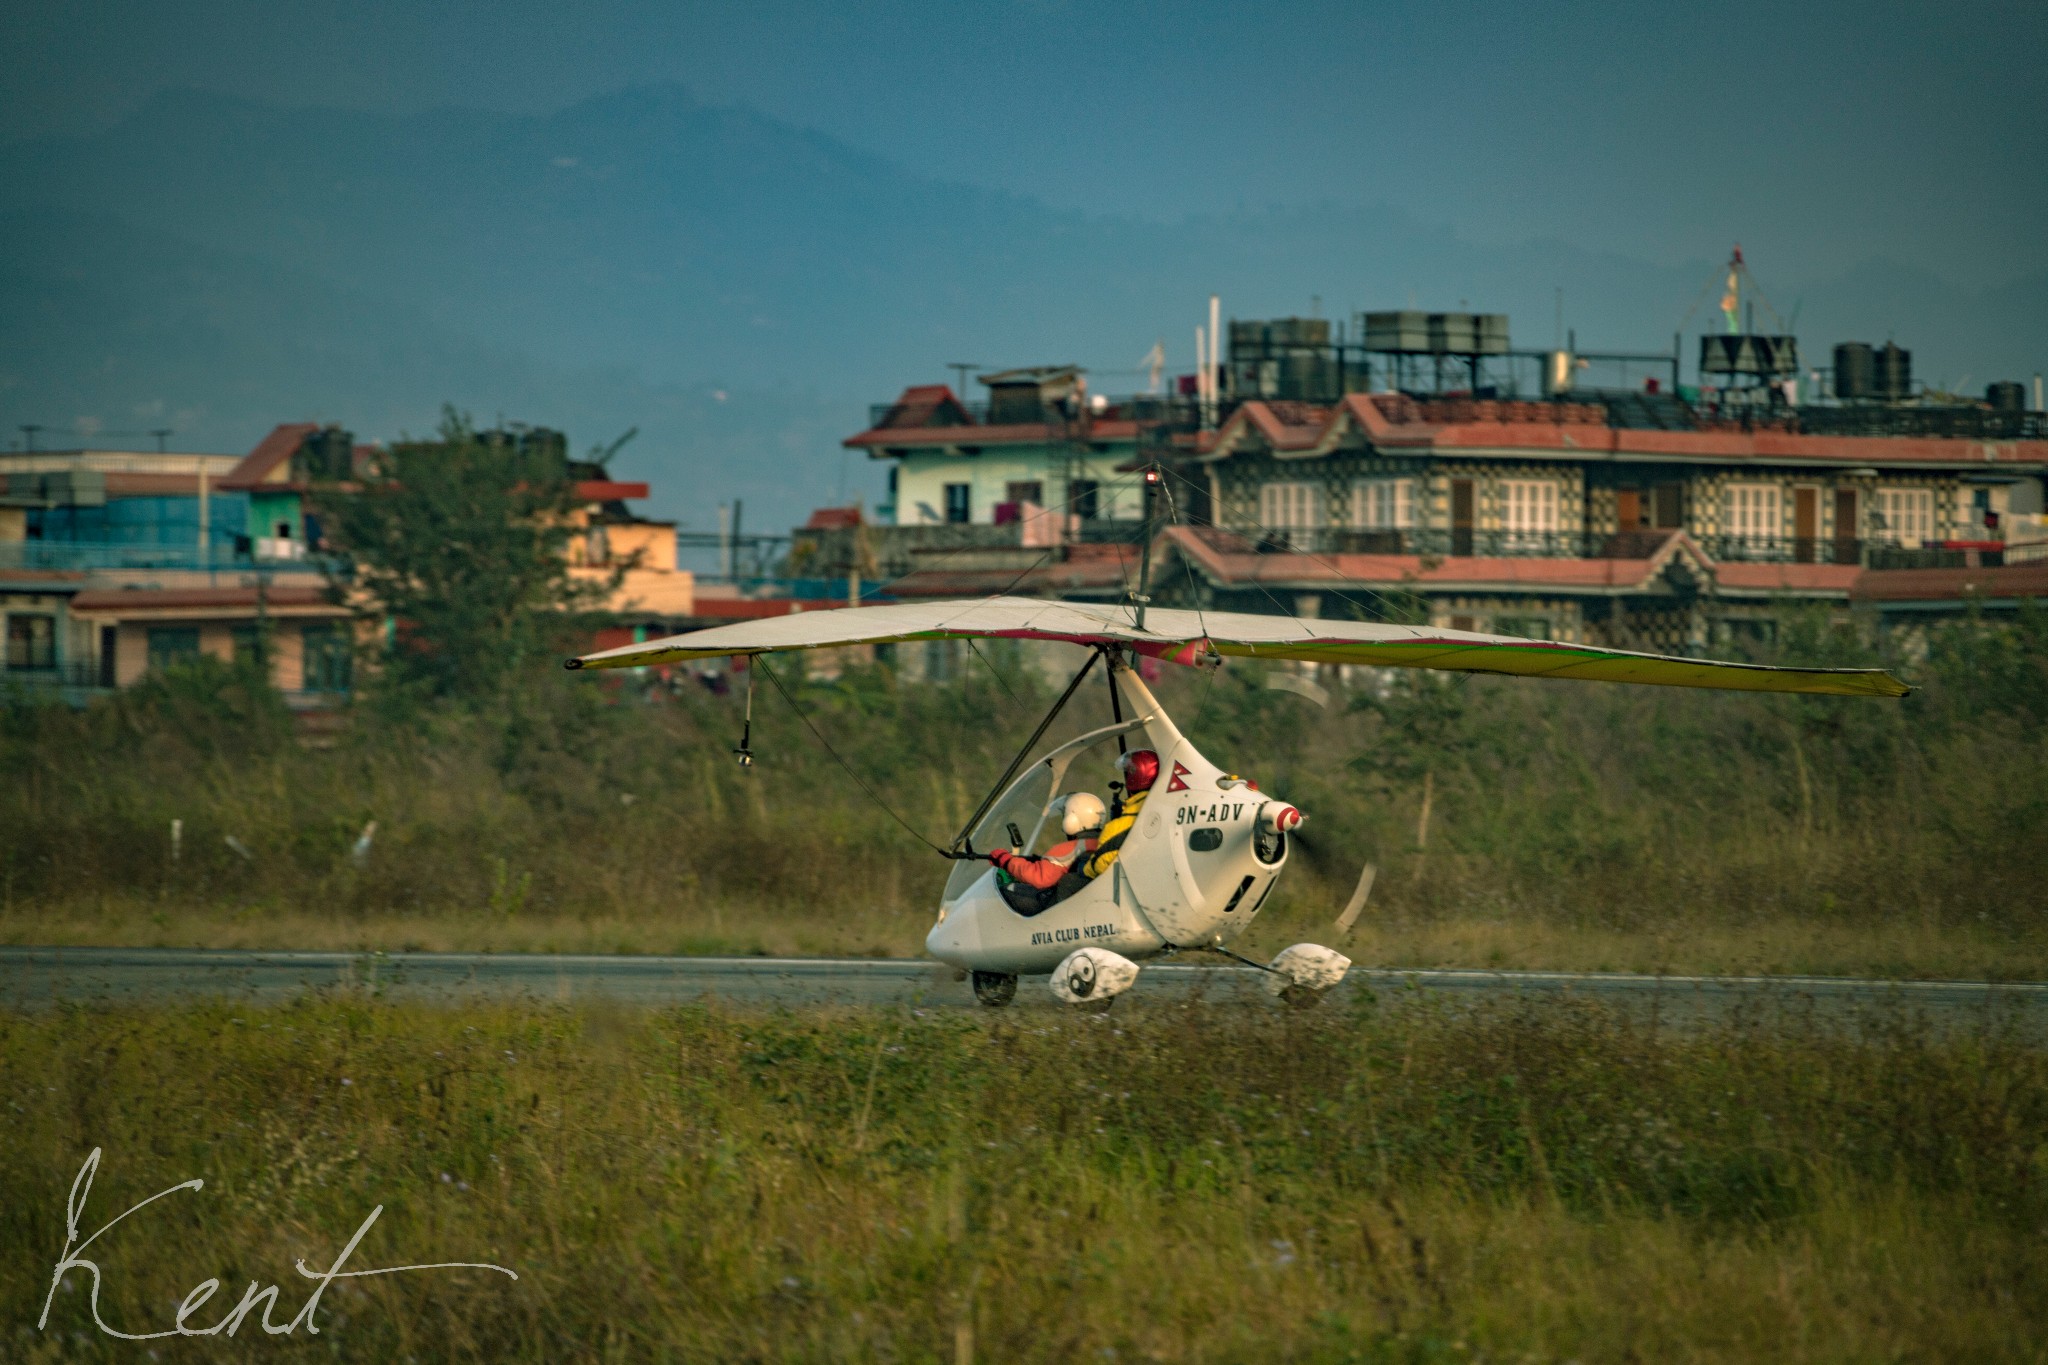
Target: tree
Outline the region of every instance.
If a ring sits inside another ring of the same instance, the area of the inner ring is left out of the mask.
[[[579,623],[576,616],[597,606],[618,582],[578,580],[570,574],[567,549],[579,531],[576,488],[560,443],[479,434],[467,418],[449,408],[435,440],[401,442],[382,452],[360,482],[323,488],[318,496],[331,541],[351,565],[346,597],[379,628],[384,685],[425,690],[433,695],[485,699],[501,695],[509,681],[550,661]]]

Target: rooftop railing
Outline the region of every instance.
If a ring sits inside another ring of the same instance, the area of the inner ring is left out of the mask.
[[[153,570],[210,571],[291,575],[323,575],[333,562],[320,556],[286,558],[260,556],[223,545],[203,554],[196,544],[151,544],[26,540],[0,541],[0,570],[85,571]]]
[[[985,400],[956,402],[970,425],[1059,424],[1081,424],[1084,417],[1091,421],[1129,421],[1197,424],[1200,409],[1194,397],[1177,395],[1132,395],[1110,398],[1102,408],[1088,408],[1085,413],[1071,405],[1056,402],[1033,406],[1008,403],[993,406]],[[956,425],[952,420],[936,420],[931,410],[909,409],[897,403],[870,404],[869,427],[881,428],[895,419],[908,431],[922,427]]]
[[[1472,528],[1374,529],[1320,527],[1231,529],[1239,544],[1263,553],[1370,554],[1452,558],[1590,559],[1595,560],[1644,559],[1653,557],[1674,532],[1651,530],[1618,532],[1516,531]],[[1724,536],[1694,536],[1693,540],[1709,558],[1722,563],[1758,563],[1863,564],[1873,548],[1871,542],[1855,539]]]
[[[98,663],[88,660],[66,660],[55,664],[33,667],[11,664],[0,666],[0,693],[11,687],[34,689],[96,689],[102,687],[104,682],[102,671]]]
[[[1831,436],[1926,437],[1984,440],[2048,440],[2048,413],[1991,409],[1977,404],[1835,403],[1791,407],[1724,396],[1690,401],[1668,392],[1582,388],[1543,397],[1493,393],[1419,392],[1401,394],[1385,407],[1390,421],[1451,423],[1479,421],[1588,423],[1626,429],[1709,430],[1775,430],[1795,434]],[[957,402],[969,425],[1049,424],[1084,429],[1088,421],[1133,421],[1191,430],[1200,425],[1200,404],[1191,395],[1124,395],[1084,414],[1067,403],[1047,403],[1035,409],[1009,402],[995,407],[985,400]],[[937,420],[932,411],[884,403],[869,406],[871,429],[895,421],[906,430],[958,424],[956,413]],[[1341,401],[1345,394],[1334,390],[1308,401],[1264,400],[1274,407],[1320,408]],[[1219,424],[1247,398],[1227,393],[1219,398],[1216,411]]]

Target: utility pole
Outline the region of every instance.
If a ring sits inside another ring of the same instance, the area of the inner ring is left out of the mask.
[[[166,444],[168,436],[174,433],[172,428],[152,429],[150,433],[156,440],[158,453],[165,453],[167,448]]]
[[[956,396],[964,403],[967,399],[968,374],[980,368],[977,363],[950,362],[945,367],[955,372]]]
[[[1140,486],[1143,509],[1143,538],[1141,552],[1141,573],[1137,591],[1133,596],[1136,606],[1135,626],[1142,632],[1146,627],[1146,611],[1150,600],[1149,583],[1154,521],[1154,492],[1161,480],[1160,466],[1156,462],[1146,465]]]
[[[36,448],[36,435],[44,428],[39,424],[22,424],[19,429],[25,434],[25,447],[28,452],[34,452]]]

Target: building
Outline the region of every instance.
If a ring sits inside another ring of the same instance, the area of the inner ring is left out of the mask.
[[[245,458],[226,454],[82,450],[0,453],[7,497],[0,507],[0,608],[6,643],[0,683],[54,689],[73,701],[138,679],[152,665],[203,653],[226,659],[263,650],[288,697],[305,706],[321,705],[347,686],[343,631],[351,613],[327,601],[322,566],[298,553],[274,553],[258,536],[261,509],[245,490],[223,486]]]
[[[1165,474],[1151,561],[1153,599],[1236,610],[1425,621],[1446,627],[1682,651],[1769,632],[1784,603],[1864,604],[1858,581],[1898,570],[1993,567],[2041,542],[2048,416],[2012,407],[2008,384],[1983,405],[1915,398],[1795,403],[1796,385],[1777,372],[1797,361],[1790,338],[1712,338],[1702,349],[1702,386],[1681,387],[1679,356],[1513,352],[1503,317],[1367,314],[1351,347],[1321,319],[1231,324],[1231,355],[1209,396],[1184,380],[1181,394],[1114,401],[1092,394],[1071,367],[989,375],[990,402],[969,406],[941,384],[908,389],[845,444],[891,462],[893,527],[873,528],[866,540],[894,596],[953,596],[1005,591],[1121,601],[1134,589],[1143,531],[1137,471],[1157,465]],[[1636,367],[1631,387],[1595,388],[1583,379],[1593,362],[1612,370]]]
[[[675,523],[638,516],[626,504],[650,495],[647,483],[615,480],[601,464],[568,460],[566,438],[543,427],[477,433],[485,442],[539,449],[566,463],[579,502],[570,552],[572,575],[587,582],[601,583],[622,572],[603,609],[658,620],[690,616],[693,576],[677,566]],[[366,473],[378,447],[355,444],[350,434],[334,426],[279,425],[220,481],[220,488],[247,499],[247,534],[254,557],[264,560],[291,560],[320,550],[325,542],[317,505],[316,484],[352,480]]]
[[[1142,514],[1129,479],[1118,471],[1136,452],[1140,422],[1165,410],[1134,399],[1114,405],[1088,392],[1085,376],[1072,365],[1007,371],[982,377],[989,399],[970,406],[943,384],[907,388],[895,403],[874,408],[870,428],[847,439],[844,444],[890,462],[888,499],[876,510],[882,523],[898,526],[1018,527],[1047,509],[1072,524],[1071,536],[1084,536],[1099,523],[1135,523]]]
[[[0,632],[5,632],[0,683],[56,689],[75,703],[100,690],[131,685],[154,669],[203,655],[226,660],[261,658],[290,703],[307,711],[331,706],[351,689],[356,614],[329,585],[337,567],[326,547],[315,487],[361,476],[377,452],[339,427],[297,422],[276,427],[246,455],[88,450],[0,453]],[[674,524],[635,515],[627,503],[649,496],[646,483],[613,480],[601,466],[571,462],[579,502],[570,552],[572,575],[596,583],[621,575],[603,609],[658,634],[692,617],[693,576],[677,566]],[[540,432],[565,452],[560,434]]]
[[[1357,393],[1329,406],[1243,402],[1215,432],[1197,435],[1172,471],[1207,496],[1208,527],[1175,531],[1168,542],[1201,599],[1255,610],[1281,595],[1298,611],[1357,610],[1393,597],[1438,625],[1654,648],[1686,648],[1760,629],[1788,599],[1845,606],[1864,572],[2000,554],[2007,518],[2040,512],[2048,439],[2003,440],[1828,434],[1720,423],[1679,430],[1617,426],[1603,402],[1519,402]]]

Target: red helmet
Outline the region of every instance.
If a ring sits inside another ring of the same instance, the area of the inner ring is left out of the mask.
[[[1156,752],[1142,749],[1128,752],[1120,758],[1118,766],[1127,791],[1134,794],[1148,791],[1156,781],[1160,770],[1160,761]]]

